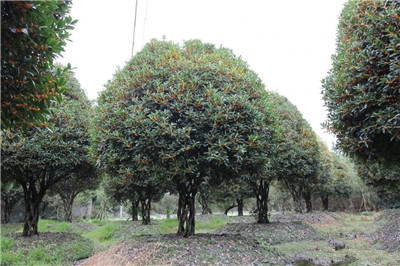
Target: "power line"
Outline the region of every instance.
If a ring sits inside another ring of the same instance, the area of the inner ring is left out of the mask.
[[[138,0],[136,0],[135,9],[134,27],[133,32],[132,48],[131,58],[132,56],[133,58],[134,48],[135,38],[136,28],[136,24],[137,12]]]

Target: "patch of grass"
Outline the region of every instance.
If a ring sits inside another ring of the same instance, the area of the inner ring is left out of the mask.
[[[7,237],[1,237],[1,251],[2,253],[7,251],[11,250],[14,245],[14,241],[13,238]]]
[[[1,265],[5,265],[3,266],[10,265],[23,265],[24,263],[24,257],[21,252],[17,252],[3,253],[2,251],[1,256]]]
[[[178,219],[176,218],[172,219],[167,219],[161,220],[159,226],[161,235],[162,234],[170,234],[175,233],[177,232],[178,224]]]
[[[228,224],[227,223],[225,220],[224,220],[218,217],[212,217],[211,221],[207,222],[202,222],[200,221],[196,222],[195,227],[197,233],[208,233],[214,230],[222,227]]]
[[[374,224],[373,215],[346,214],[342,220],[338,224],[326,226],[313,226],[317,232],[322,234],[328,237],[339,237],[349,235],[360,235],[372,233]]]
[[[41,265],[46,264],[53,264],[51,265],[57,264],[61,264],[62,260],[60,257],[56,256],[51,256],[50,252],[43,246],[39,246],[35,249],[34,249],[28,253],[28,260],[29,264],[34,264],[32,265],[39,264]]]
[[[99,226],[102,226],[106,224],[106,221],[105,220],[95,219],[91,219],[90,222]]]
[[[38,231],[41,232],[55,232],[62,233],[67,232],[71,230],[70,225],[66,222],[61,222],[52,220],[40,219],[38,223]]]
[[[114,234],[116,229],[117,229],[117,224],[113,223],[109,223],[95,230],[88,233],[84,234],[84,236],[96,242],[104,242],[111,239]]]
[[[213,218],[209,221],[196,221],[195,224],[195,229],[196,233],[209,233],[214,230],[222,227],[226,225],[227,223],[226,221],[218,217],[211,217]],[[176,233],[178,226],[178,219],[174,218],[176,219],[165,219],[161,221],[159,226],[161,235],[162,234],[169,234]]]
[[[13,223],[10,223],[6,224],[1,224],[1,236],[3,236],[18,232],[22,232],[22,226],[19,222],[18,224]]]

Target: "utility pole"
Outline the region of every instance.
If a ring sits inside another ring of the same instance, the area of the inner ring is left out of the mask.
[[[132,49],[131,57],[133,57],[134,51],[135,35],[136,30],[136,26],[137,12],[138,0],[136,0],[135,9],[134,25],[133,34]]]

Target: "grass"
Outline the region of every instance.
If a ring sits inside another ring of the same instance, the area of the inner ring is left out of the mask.
[[[206,222],[200,221],[196,221],[195,224],[195,232],[198,233],[209,233],[216,229],[220,228],[226,225],[227,223],[226,221],[218,217],[213,216],[211,220]],[[169,234],[176,233],[178,226],[178,219],[174,218],[176,219],[165,219],[161,221],[159,226],[160,228],[160,233],[163,234]]]
[[[66,222],[61,222],[52,220],[40,219],[38,223],[38,231],[41,232],[52,232],[63,233],[68,232],[71,230],[70,225]]]
[[[117,227],[117,224],[111,223],[104,225],[97,229],[88,233],[84,234],[84,236],[94,241],[99,242],[104,242],[111,239],[111,238],[114,234]]]

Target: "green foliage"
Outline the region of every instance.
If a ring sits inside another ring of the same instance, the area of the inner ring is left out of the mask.
[[[298,203],[304,193],[310,190],[314,184],[318,183],[318,177],[320,169],[320,154],[318,142],[315,134],[306,120],[302,116],[298,109],[284,97],[276,93],[272,93],[270,99],[273,110],[277,117],[277,126],[279,134],[279,138],[276,149],[273,155],[271,169],[271,175],[277,178],[282,186],[289,190],[293,197],[294,201]],[[301,211],[298,205],[296,211]]]
[[[328,120],[326,124],[327,129],[336,135],[338,147],[347,153],[366,159],[380,158],[386,160],[386,163],[400,164],[400,156],[400,50],[398,45],[400,41],[400,5],[398,1],[372,1],[350,0],[345,6],[342,12],[339,24],[336,53],[332,57],[333,67],[323,82],[323,97],[328,110]]]
[[[126,187],[134,185],[140,188],[160,187],[165,181],[175,186],[179,193],[194,196],[205,177],[230,177],[226,172],[244,173],[246,166],[253,165],[262,168],[270,152],[269,141],[272,133],[271,124],[271,116],[268,109],[262,108],[261,101],[265,98],[264,87],[256,74],[248,69],[247,65],[229,50],[195,40],[186,42],[183,47],[167,42],[153,40],[121,70],[117,72],[100,95],[96,115],[95,145],[94,149],[98,164],[110,174],[112,181]],[[182,190],[192,189],[188,194]]]
[[[65,88],[66,82],[64,76],[69,67],[55,67],[54,60],[62,53],[70,35],[69,31],[73,29],[76,22],[69,15],[71,1],[4,1],[1,5],[1,85],[1,124],[3,129],[22,128],[28,128],[34,126],[47,127],[47,117],[50,113],[49,109],[55,100],[61,101],[61,95]]]
[[[84,235],[87,237],[97,242],[104,242],[111,239],[111,238],[114,234],[118,226],[116,224],[112,223],[109,223],[97,229],[86,234]]]
[[[358,172],[363,181],[373,190],[376,192],[380,202],[377,203],[386,208],[400,208],[400,165],[388,165],[380,163],[380,161],[366,160],[357,160],[356,163]]]
[[[31,215],[31,222],[38,216],[32,212],[38,212],[40,203],[49,188],[61,180],[69,178],[71,173],[81,170],[81,165],[91,165],[91,159],[88,154],[89,143],[90,139],[89,132],[90,103],[87,99],[82,89],[76,85],[71,73],[69,73],[67,85],[70,90],[64,94],[64,101],[51,109],[52,115],[48,123],[53,125],[53,129],[35,127],[25,132],[6,130],[2,132],[2,141],[1,145],[2,157],[2,179],[7,180],[11,180],[19,184],[24,189],[25,197],[34,207],[26,211],[27,215]]]

